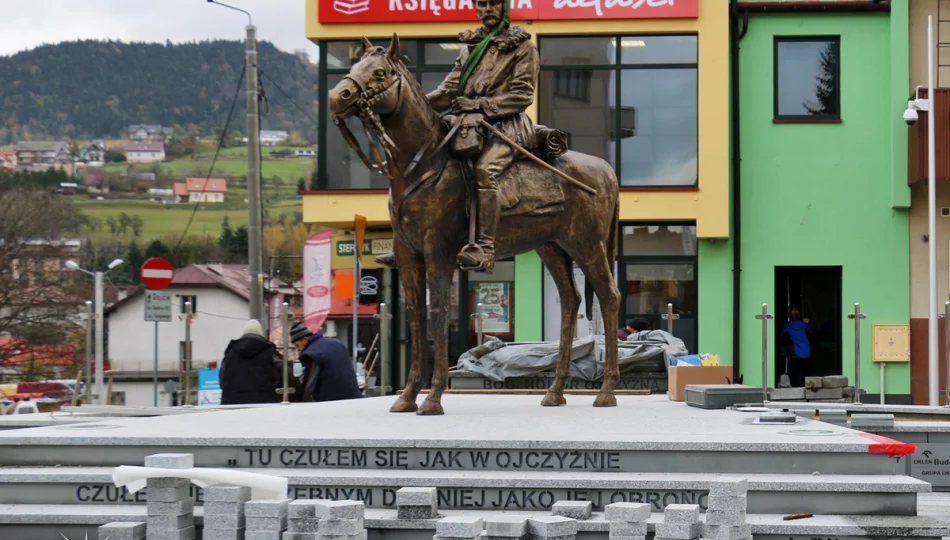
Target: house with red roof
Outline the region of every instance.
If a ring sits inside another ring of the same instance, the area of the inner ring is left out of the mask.
[[[226,179],[220,178],[186,178],[185,182],[174,184],[174,190],[175,200],[180,203],[219,203],[224,202],[224,197],[227,190],[227,183]]]

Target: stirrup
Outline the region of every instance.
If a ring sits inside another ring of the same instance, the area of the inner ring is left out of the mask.
[[[493,272],[494,260],[493,253],[487,250],[482,246],[478,244],[467,244],[456,257],[461,270],[467,271],[486,272]]]

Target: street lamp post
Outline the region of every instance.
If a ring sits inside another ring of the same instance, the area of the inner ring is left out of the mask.
[[[95,316],[96,320],[95,329],[95,388],[96,402],[100,405],[104,404],[103,388],[104,370],[104,306],[103,291],[105,274],[124,262],[120,259],[115,259],[109,263],[106,272],[99,271],[93,272],[83,269],[75,262],[71,260],[65,262],[65,266],[71,270],[78,270],[94,277],[95,289]]]

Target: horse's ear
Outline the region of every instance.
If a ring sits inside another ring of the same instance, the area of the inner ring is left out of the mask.
[[[372,44],[364,35],[362,38],[363,55],[367,53],[373,49],[373,45]]]
[[[398,62],[401,56],[400,51],[400,44],[398,35],[394,32],[393,37],[388,49],[387,54],[390,59],[394,62]]]

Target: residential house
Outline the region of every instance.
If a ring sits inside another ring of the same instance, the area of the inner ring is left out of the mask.
[[[68,239],[57,240],[35,239],[23,241],[15,253],[9,253],[12,257],[10,268],[12,278],[16,280],[28,279],[31,285],[39,285],[41,276],[48,273],[63,271],[65,262],[69,260],[76,260],[80,255],[83,244],[81,239]]]
[[[174,135],[174,129],[171,127],[164,127],[160,125],[142,124],[137,125],[131,125],[126,128],[126,135],[128,139],[136,141],[165,141]]]
[[[283,131],[261,130],[259,139],[262,146],[275,146],[285,141],[290,137],[287,131]]]
[[[80,149],[80,160],[86,163],[90,166],[102,166],[105,162],[105,157],[107,148],[105,142],[101,140],[95,140],[88,145]]]
[[[103,172],[86,172],[84,176],[84,182],[88,193],[93,194],[102,194],[109,193],[110,190],[109,186],[108,175]]]
[[[174,183],[174,193],[176,201],[180,203],[193,203],[197,202],[206,203],[219,203],[224,202],[224,196],[227,191],[227,183],[225,179],[221,178],[187,178],[185,183]]]
[[[17,162],[16,151],[14,150],[0,150],[0,169],[7,169],[12,171],[16,169]]]
[[[316,151],[314,150],[295,150],[294,152],[294,156],[297,157],[315,157],[316,155]]]
[[[17,170],[43,171],[55,167],[62,167],[72,162],[68,149],[67,143],[60,141],[27,141],[18,143],[15,147]]]
[[[32,344],[20,339],[10,338],[0,338],[0,382],[18,382],[25,379],[63,379],[77,376],[73,368],[76,363],[76,347],[69,344]]]
[[[153,163],[163,161],[165,157],[164,143],[160,142],[134,142],[130,141],[126,146],[126,154],[127,162],[132,163]]]
[[[185,349],[185,302],[191,302],[194,315],[191,322],[192,369],[196,370],[221,360],[229,341],[240,337],[249,314],[249,278],[247,265],[225,264],[193,264],[177,270],[171,285],[162,292],[172,295],[172,322],[160,322],[155,337],[155,323],[143,321],[146,293],[141,289],[106,310],[108,338],[107,354],[112,370],[114,392],[119,393],[113,401],[130,406],[151,406],[153,402],[153,372],[155,365],[155,339],[158,344],[158,374],[161,391],[165,381],[180,381]],[[293,301],[286,292],[279,284],[270,285],[265,280],[265,308],[267,313],[273,312],[273,304]],[[172,405],[172,396],[161,392],[159,405]]]

